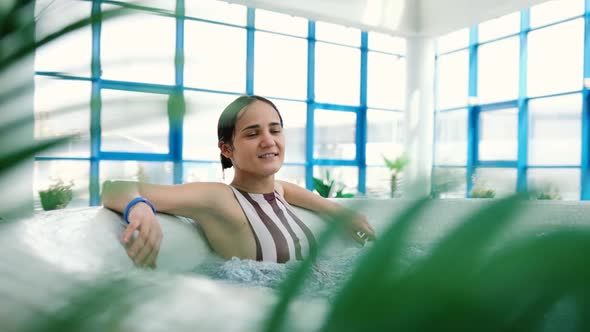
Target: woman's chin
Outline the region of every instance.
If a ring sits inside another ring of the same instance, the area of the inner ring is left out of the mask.
[[[263,165],[263,166],[259,168],[259,173],[260,171],[261,175],[268,176],[276,174],[281,168],[282,167],[282,163],[274,163],[271,165]]]

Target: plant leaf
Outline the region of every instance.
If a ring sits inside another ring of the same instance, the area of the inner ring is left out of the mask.
[[[303,285],[304,281],[320,253],[323,252],[332,239],[352,221],[353,216],[350,214],[344,214],[337,216],[322,215],[321,217],[329,224],[325,230],[317,237],[317,250],[311,251],[309,256],[303,261],[299,267],[289,274],[279,290],[279,299],[277,303],[272,309],[261,331],[270,332],[280,331],[286,318],[288,308],[290,303],[295,297],[297,293]]]
[[[72,136],[66,136],[47,140],[33,144],[25,148],[23,148],[13,152],[4,153],[0,155],[0,174],[4,173],[7,170],[21,162],[33,156],[39,152],[66,142],[72,138]]]
[[[124,13],[124,8],[116,8],[101,12],[79,20],[66,26],[65,27],[46,36],[37,41],[27,44],[8,55],[0,58],[0,73],[10,66],[24,58],[42,46],[67,34],[94,23],[104,20],[120,16]]]
[[[328,197],[330,191],[330,187],[328,186],[320,179],[314,177],[312,178],[314,189],[323,197]]]
[[[321,331],[341,331],[345,330],[354,331],[364,330],[369,331],[377,331],[370,326],[365,319],[356,320],[360,317],[376,316],[372,312],[375,307],[362,305],[366,298],[376,295],[367,293],[366,286],[370,285],[369,290],[381,292],[391,272],[391,262],[400,255],[403,241],[408,235],[410,227],[429,202],[425,197],[407,206],[398,217],[391,220],[389,228],[376,240],[372,247],[358,262],[349,281],[344,285],[332,303],[331,310],[326,319]]]

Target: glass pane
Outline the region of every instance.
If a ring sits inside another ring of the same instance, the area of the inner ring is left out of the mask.
[[[257,29],[260,29],[289,34],[303,37],[307,37],[308,33],[308,21],[304,18],[268,11],[260,9],[256,9],[255,16],[255,24]]]
[[[185,70],[184,79],[187,86],[218,90],[232,91],[241,93],[245,92],[246,70],[246,29],[236,28],[194,21],[185,21]]]
[[[88,161],[75,161],[53,160],[49,161],[34,161],[34,180],[33,184],[34,192],[33,194],[35,210],[42,210],[39,194],[39,190],[47,190],[53,184],[60,180],[66,185],[73,181],[73,196],[71,202],[66,206],[69,208],[89,206],[89,176],[90,165]]]
[[[102,78],[114,80],[135,81],[148,83],[169,84],[174,84],[175,22],[175,18],[146,14],[139,12],[107,20],[102,23],[101,38],[101,56]],[[113,8],[113,6],[103,5],[103,9]]]
[[[518,109],[508,109],[484,112],[480,112],[479,152],[479,160],[517,160],[518,145]]]
[[[263,32],[256,32],[255,43],[254,89],[256,94],[279,97],[300,99],[305,100],[307,96],[307,41],[303,39],[289,37]]]
[[[461,51],[455,53],[439,56],[437,62],[437,77],[436,82],[437,92],[436,97],[438,109],[443,109],[467,105],[468,95],[468,86],[469,56],[468,51]]]
[[[102,139],[101,151],[139,152],[156,153],[168,153],[168,133],[169,129],[167,111],[167,95],[111,90],[102,89],[102,108],[101,117]]]
[[[436,115],[435,142],[435,163],[438,165],[466,165],[467,161],[467,145],[468,123],[467,109],[460,110],[445,112],[438,112]]]
[[[448,52],[450,51],[467,47],[469,44],[469,29],[467,28],[465,29],[459,30],[440,37],[436,41],[436,48],[438,54]]]
[[[351,105],[359,105],[360,97],[360,50],[351,48],[327,44],[318,42],[316,46],[315,87],[315,96],[317,101],[346,104]]]
[[[474,181],[473,188],[470,194],[472,198],[474,191],[482,193],[487,190],[491,190],[495,194],[495,198],[506,196],[515,193],[516,189],[516,180],[517,174],[516,169],[486,168],[478,168],[474,177]]]
[[[581,159],[582,105],[582,98],[580,94],[571,95],[539,99],[529,101],[529,133],[528,162],[532,165],[580,165]]]
[[[149,183],[166,185],[173,184],[173,164],[170,162],[153,162],[128,160],[126,161],[100,161],[100,180],[101,188],[105,180],[120,180],[137,181]]]
[[[582,88],[583,76],[583,50],[584,42],[583,29],[584,19],[577,19],[573,21],[533,31],[529,34],[528,67],[528,94],[534,96],[561,92],[578,90]]]
[[[370,50],[386,52],[403,55],[405,55],[407,50],[406,47],[406,38],[397,37],[377,32],[368,32],[368,45]]]
[[[391,189],[390,185],[391,175],[391,171],[386,167],[367,167],[366,172],[366,195],[372,198],[391,198]]]
[[[319,40],[359,47],[360,47],[361,37],[361,31],[358,29],[330,23],[322,22],[316,22],[316,39]]]
[[[467,190],[466,179],[466,168],[434,168],[432,175],[432,197],[437,198],[464,198]]]
[[[227,2],[215,0],[190,0],[185,2],[185,12],[186,16],[199,18],[245,26],[247,22],[247,7],[240,5],[227,3]]]
[[[552,1],[547,1],[531,7],[530,12],[530,24],[532,28],[583,14],[584,12],[584,0],[554,0]]]
[[[307,119],[307,104],[303,102],[295,102],[289,101],[278,100],[273,101],[280,112],[283,119],[284,127],[284,133],[286,141],[285,149],[286,151],[285,162],[306,162],[306,145],[307,137],[306,133]]]
[[[369,109],[367,112],[367,132],[366,155],[366,163],[369,165],[384,165],[383,155],[392,161],[403,153],[404,148],[403,144],[405,140],[404,114],[400,112],[373,110]]]
[[[286,181],[292,183],[294,183],[304,188],[305,188],[306,184],[305,177],[305,166],[289,166],[283,165],[282,167],[275,176],[275,179],[280,180]]]
[[[519,37],[515,37],[481,45],[478,52],[478,100],[480,104],[492,102],[516,99],[518,97],[519,81]]]
[[[52,149],[43,151],[40,155],[47,156],[76,157],[87,157],[90,153],[89,147],[90,135],[90,111],[91,89],[90,82],[66,80],[35,76],[34,110],[35,114],[34,133],[36,139],[45,139],[68,135],[75,135],[69,142]]]
[[[356,133],[356,114],[351,112],[335,111],[329,111],[316,109],[314,113],[315,128],[314,135],[314,158],[319,159],[338,159],[351,160],[355,159],[356,153],[356,145],[355,141]]]
[[[484,42],[493,39],[517,33],[520,31],[520,12],[515,12],[510,14],[499,17],[479,24],[478,28],[478,32],[479,42]]]
[[[183,183],[194,182],[219,182],[228,183],[232,181],[226,177],[224,181],[222,172],[221,163],[205,163],[183,162]]]
[[[68,33],[37,49],[35,57],[35,70],[66,73],[71,75],[86,76],[90,76],[91,47],[91,31],[90,27],[85,27]],[[89,17],[91,13],[91,2],[81,1],[57,0],[37,0],[35,3],[35,23],[36,39],[40,40],[46,36],[59,30],[70,24],[82,19]],[[15,42],[19,41],[13,41],[10,46],[16,48]],[[80,45],[86,45],[86,47],[80,47]]]
[[[351,166],[314,166],[313,173],[313,177],[320,179],[327,180],[327,170],[329,173],[329,177],[334,180],[334,184],[332,188],[330,197],[335,197],[336,192],[343,189],[343,193],[348,193],[357,194],[358,190],[358,168]]]
[[[369,107],[388,108],[401,110],[405,108],[406,62],[405,58],[401,58],[394,56],[381,53],[369,52],[368,53],[367,102]]]
[[[38,40],[71,24],[81,19],[88,18],[91,14],[92,3],[85,1],[57,0],[35,0],[35,28],[37,40]],[[10,4],[13,2],[7,2]]]
[[[226,106],[230,104],[238,96],[230,95],[200,92],[185,90],[185,96],[187,111],[184,118],[183,135],[183,159],[219,161],[220,157],[220,151],[218,147],[217,128],[219,117]]]
[[[574,200],[580,200],[580,169],[529,169],[527,173],[528,179],[528,190],[534,192],[537,199],[551,199]]]
[[[175,10],[176,1],[164,0],[139,0],[141,1],[133,0],[117,0],[117,1],[125,3],[129,3],[135,5],[139,5],[141,6],[154,8],[163,9],[171,11]]]
[[[35,71],[45,71],[54,72],[77,76],[89,77],[91,74],[90,70],[91,58],[91,40],[92,36],[90,27],[86,27],[66,34],[51,42],[37,49],[35,56]],[[87,45],[87,47],[82,47],[79,45]]]

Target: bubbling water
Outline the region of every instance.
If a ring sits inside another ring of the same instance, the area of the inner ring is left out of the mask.
[[[289,275],[301,266],[301,261],[291,261],[283,264],[270,262],[261,262],[250,260],[242,260],[235,257],[229,260],[213,259],[197,266],[192,272],[215,280],[222,280],[236,284],[250,286],[260,286],[277,290]],[[313,265],[311,270],[306,279],[305,284],[301,292],[303,296],[322,297],[331,298],[350,275],[356,261],[365,249],[361,248],[350,247],[341,251],[336,255],[320,257]]]

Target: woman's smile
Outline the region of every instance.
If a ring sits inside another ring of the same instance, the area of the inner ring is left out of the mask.
[[[272,160],[278,157],[278,153],[266,153],[258,156],[258,158],[263,159],[268,159]]]

